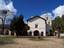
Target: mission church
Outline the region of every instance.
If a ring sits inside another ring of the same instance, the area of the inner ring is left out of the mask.
[[[50,31],[52,28],[52,21],[50,17],[50,15],[49,17],[46,13],[45,15],[37,16],[33,16],[27,20],[28,24],[28,26],[31,28],[28,30],[28,34],[31,36],[45,36],[50,35]]]

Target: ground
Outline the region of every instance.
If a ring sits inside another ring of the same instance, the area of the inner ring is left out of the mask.
[[[8,44],[0,45],[0,48],[64,48],[63,44],[64,45],[63,39],[54,38],[50,37],[51,38],[44,38],[47,40],[43,40],[39,41],[30,40],[30,38],[16,38],[14,41],[16,42],[12,44]]]

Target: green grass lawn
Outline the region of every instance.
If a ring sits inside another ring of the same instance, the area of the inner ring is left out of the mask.
[[[0,44],[3,44],[14,43],[14,41],[15,37],[11,36],[7,36],[3,35],[4,36],[0,36]]]

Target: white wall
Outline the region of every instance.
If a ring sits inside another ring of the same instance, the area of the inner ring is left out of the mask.
[[[35,32],[33,31],[38,30],[40,33],[43,32],[45,37],[46,35],[46,27],[45,20],[44,20],[40,18],[37,19],[33,21],[32,22],[28,21],[28,26],[30,26],[30,31]],[[35,28],[35,24],[38,24],[38,28]]]

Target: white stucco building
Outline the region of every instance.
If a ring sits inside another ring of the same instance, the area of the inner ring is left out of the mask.
[[[28,21],[28,25],[30,28],[28,31],[28,35],[33,36],[46,36],[48,31],[49,32],[50,32],[52,23],[51,18],[50,20],[49,16],[32,16],[31,18],[26,21]]]

